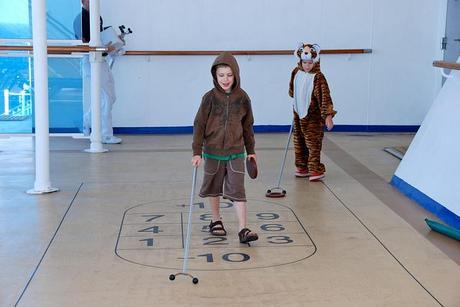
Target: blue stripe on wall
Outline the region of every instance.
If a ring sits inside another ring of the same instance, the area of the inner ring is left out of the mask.
[[[431,198],[423,193],[400,178],[396,176],[392,176],[391,184],[408,197],[416,202],[424,208],[434,214],[447,224],[460,230],[460,217]]]
[[[410,125],[412,126],[400,125],[396,126],[384,125],[335,125],[332,131],[335,132],[388,132],[398,133],[411,132],[415,133],[420,126]],[[194,127],[190,126],[181,126],[177,127],[114,127],[114,133],[119,134],[185,134],[192,133]],[[253,130],[257,133],[265,133],[288,132],[290,128],[290,125],[255,125]]]
[[[395,132],[399,133],[406,132],[413,132],[413,133],[417,132],[420,126],[418,125],[335,125],[332,131],[335,132]]]
[[[193,126],[177,126],[175,127],[114,127],[114,133],[117,134],[192,134],[193,130]]]
[[[49,133],[82,133],[82,131],[78,128],[49,128]],[[32,128],[32,133],[35,133],[35,128]]]
[[[416,132],[420,126],[405,126],[397,125],[399,126],[381,125],[335,125],[332,132],[350,132],[397,133]],[[194,131],[192,126],[176,126],[174,127],[114,127],[114,133],[117,134],[190,134]],[[268,133],[289,132],[290,125],[255,125],[253,130],[257,133]],[[82,131],[77,128],[50,128],[50,133],[79,133]]]

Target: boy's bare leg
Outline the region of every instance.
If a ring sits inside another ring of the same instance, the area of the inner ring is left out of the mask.
[[[243,239],[245,238],[252,237],[252,239],[248,241],[258,240],[257,239],[257,235],[256,233],[252,231],[248,231],[247,228],[246,222],[247,222],[247,211],[246,202],[235,202],[234,204],[236,211],[239,223],[239,230],[240,242],[242,242],[241,240],[242,238],[240,233],[243,229],[247,229],[243,232]]]
[[[246,206],[246,202],[241,202],[235,201],[234,204],[239,223],[239,231],[244,228],[246,228],[246,217],[247,211]]]
[[[238,217],[239,228],[238,229],[238,236],[241,231],[247,227],[246,224],[246,202],[242,201],[236,201],[235,204],[236,214]],[[246,229],[244,236],[251,236],[256,238],[250,241],[257,240],[257,234],[253,231],[248,232]],[[240,238],[240,243],[241,241],[241,236]]]
[[[221,219],[220,214],[220,197],[218,196],[216,197],[209,197],[210,202],[211,206],[212,217],[212,221],[217,221]]]
[[[211,234],[218,236],[225,236],[226,232],[223,226],[223,224],[213,224],[220,220],[221,222],[220,209],[220,197],[210,197],[211,210],[212,214],[212,220],[210,226],[210,230]]]

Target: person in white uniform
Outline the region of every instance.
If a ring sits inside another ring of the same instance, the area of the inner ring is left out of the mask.
[[[103,53],[104,60],[101,65],[101,109],[102,143],[107,144],[118,144],[122,142],[122,139],[113,135],[112,116],[112,111],[113,105],[116,99],[114,79],[109,63],[110,53],[114,51],[113,45],[108,45],[109,53]],[[85,136],[90,134],[91,121],[90,100],[90,83],[91,73],[89,60],[89,56],[84,56],[82,62],[83,92],[83,132]],[[89,0],[81,0],[82,6],[82,13],[76,17],[74,21],[74,29],[76,38],[81,39],[84,43],[88,43],[90,40],[90,29]],[[103,21],[101,16],[100,21],[100,31],[103,32]]]

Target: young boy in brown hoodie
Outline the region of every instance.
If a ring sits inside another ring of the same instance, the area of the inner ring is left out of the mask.
[[[199,195],[204,198],[209,196],[212,213],[212,219],[209,226],[210,233],[217,236],[223,236],[227,234],[220,216],[220,195],[233,201],[239,223],[239,241],[244,244],[258,239],[258,235],[246,227],[246,198],[244,185],[245,167],[245,150],[247,154],[247,159],[256,159],[255,150],[255,142],[253,128],[253,117],[250,100],[246,92],[240,88],[239,68],[236,59],[229,52],[224,52],[216,58],[211,68],[211,73],[213,78],[214,88],[204,95],[194,121],[192,166],[199,166],[201,159],[205,160],[203,181]]]

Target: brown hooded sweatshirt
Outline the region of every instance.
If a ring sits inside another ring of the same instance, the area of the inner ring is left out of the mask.
[[[244,153],[246,148],[247,154],[254,154],[255,142],[253,128],[253,117],[250,99],[246,92],[240,88],[240,79],[238,63],[234,57],[229,52],[224,52],[216,58],[211,69],[211,73],[213,78],[214,88],[206,93],[203,97],[201,104],[194,120],[193,139],[193,155],[200,155],[203,153],[224,157],[232,155]],[[222,64],[228,65],[232,70],[234,77],[234,82],[231,92],[227,93],[219,86],[216,75],[217,66]]]

